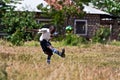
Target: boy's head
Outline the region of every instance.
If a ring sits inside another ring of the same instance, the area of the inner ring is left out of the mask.
[[[49,28],[51,34],[53,34],[55,31],[56,30],[54,25],[50,24],[47,24],[42,27],[44,28]]]
[[[51,34],[53,34],[55,32],[55,28],[52,24],[49,28]]]

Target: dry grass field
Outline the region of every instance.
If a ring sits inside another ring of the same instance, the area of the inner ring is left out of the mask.
[[[41,46],[12,46],[4,45],[4,42],[1,46],[0,44],[0,70],[6,72],[8,80],[120,80],[120,47],[116,46],[106,45],[97,44],[86,46],[61,46],[60,43],[54,42],[53,45],[58,49],[65,48],[66,50],[66,58],[63,59],[56,55],[53,55],[51,64],[50,65],[46,64],[46,55],[44,54],[43,53],[40,47]],[[0,73],[3,77],[5,75],[0,72]],[[1,80],[6,80],[4,79],[0,79]]]

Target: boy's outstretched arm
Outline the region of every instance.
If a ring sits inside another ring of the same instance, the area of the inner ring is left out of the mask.
[[[43,33],[47,31],[46,29],[26,29],[27,32],[34,32]]]
[[[38,33],[43,33],[47,32],[47,29],[41,28],[43,29],[38,29]]]
[[[27,32],[39,32],[39,29],[26,29]]]

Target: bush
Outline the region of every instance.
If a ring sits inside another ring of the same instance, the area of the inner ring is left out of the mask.
[[[10,39],[10,40],[13,45],[18,45],[16,46],[23,45],[24,42],[23,37],[22,31],[21,33],[18,29],[14,34],[13,33]]]
[[[108,28],[102,27],[96,31],[96,33],[92,39],[93,42],[98,43],[106,43],[108,41],[110,34],[110,29]]]
[[[4,27],[4,32],[5,32],[9,35],[5,38],[13,44],[14,45],[18,45],[16,46],[21,45],[22,45],[24,41],[31,40],[33,40],[33,32],[30,32],[26,30],[37,29],[42,26],[38,24],[37,23],[35,19],[35,13],[25,12],[15,12],[11,10],[9,11],[5,14],[4,15],[2,19],[2,24],[5,28]]]
[[[64,44],[67,45],[76,46],[82,43],[86,43],[87,42],[85,38],[77,36],[78,35],[73,34],[70,34],[66,35],[66,37],[64,41]]]

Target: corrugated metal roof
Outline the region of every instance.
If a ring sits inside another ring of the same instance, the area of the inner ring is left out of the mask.
[[[43,6],[47,6],[48,4],[46,1],[42,0],[25,0],[21,1],[21,4],[13,4],[16,6],[15,11],[29,11],[33,12],[31,11],[37,12],[41,12],[41,11],[37,9],[37,5],[40,5],[38,4],[43,3]],[[85,5],[83,5],[84,7],[84,11],[89,14],[98,14],[111,15],[108,13],[95,8]]]
[[[41,11],[37,9],[37,6],[42,3],[43,3],[43,6],[46,6],[48,4],[43,0],[24,0],[19,2],[22,4],[11,4],[15,6],[16,6],[15,11],[24,11],[37,12],[41,12]]]
[[[95,8],[88,6],[83,4],[84,7],[83,11],[84,11],[89,14],[99,14],[110,15],[109,13],[105,12]]]

